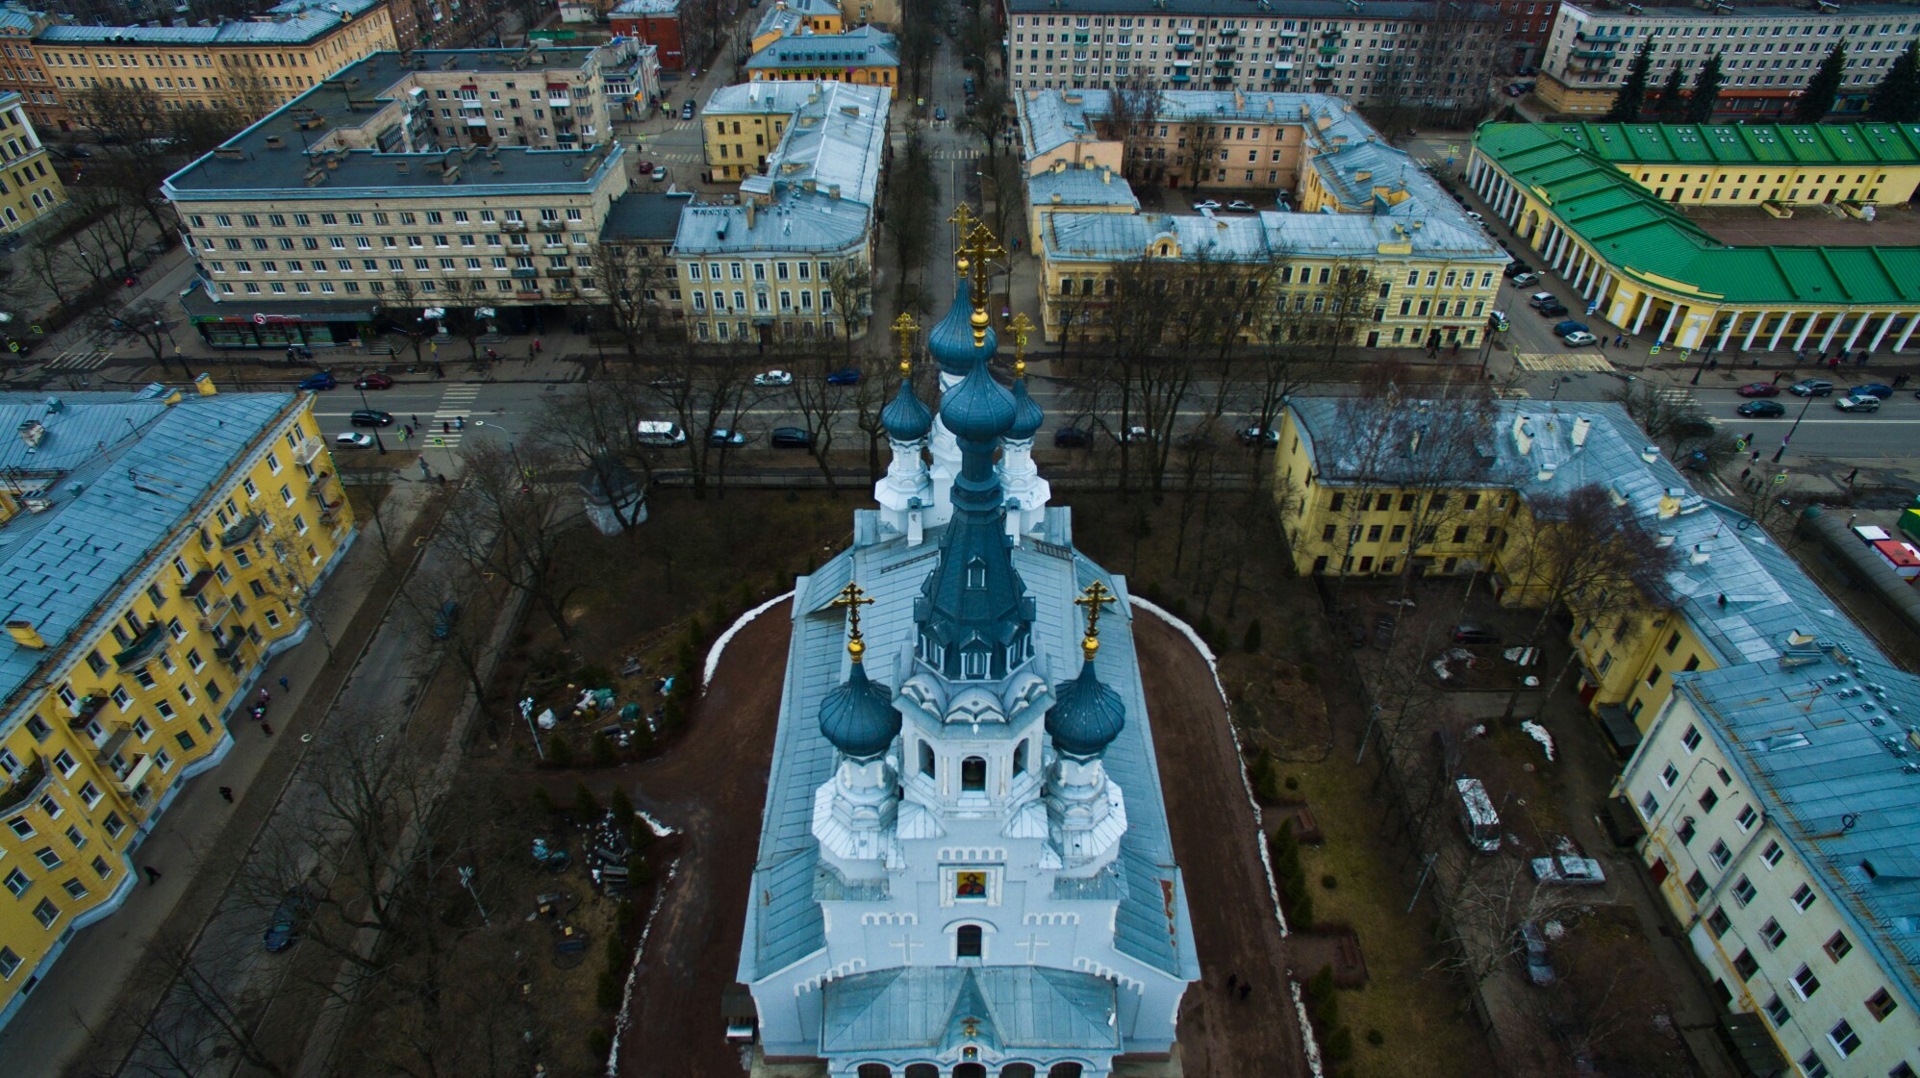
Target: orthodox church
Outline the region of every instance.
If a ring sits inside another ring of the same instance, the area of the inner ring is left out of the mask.
[[[999,253],[990,232],[962,216],[961,283],[955,304],[928,334],[928,350],[940,369],[937,409],[920,401],[907,375],[916,327],[900,318],[902,380],[883,416],[893,458],[875,493],[880,508],[856,513],[853,546],[796,585],[791,646],[738,974],[758,1011],[755,1075],[829,1075],[833,1078],[1088,1078],[1178,1075],[1174,1028],[1183,991],[1200,976],[1181,873],[1175,864],[1131,631],[1125,584],[1074,550],[1068,509],[1053,506],[1030,453],[1045,416],[1028,394],[1021,362],[1009,391],[987,369],[998,341],[985,308],[987,260]]]

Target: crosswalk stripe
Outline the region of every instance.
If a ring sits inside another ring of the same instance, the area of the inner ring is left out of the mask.
[[[44,366],[49,370],[58,369],[79,370],[99,368],[112,354],[104,349],[91,349],[89,350],[65,350],[51,360],[45,362]]]

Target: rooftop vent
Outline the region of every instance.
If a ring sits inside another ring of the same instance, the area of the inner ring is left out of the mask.
[[[1661,451],[1658,446],[1649,444],[1643,447],[1641,454],[1641,458],[1648,463],[1653,463],[1659,459]]]
[[[20,437],[24,444],[30,449],[38,447],[46,434],[46,430],[43,424],[37,419],[30,419],[20,423],[17,429]]]
[[[1583,446],[1589,435],[1593,425],[1589,418],[1581,417],[1575,419],[1571,429],[1570,438],[1572,445],[1578,448]]]

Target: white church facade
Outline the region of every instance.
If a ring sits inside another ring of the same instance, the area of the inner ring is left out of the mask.
[[[941,366],[938,413],[919,401],[906,377],[885,413],[893,464],[875,490],[880,509],[857,513],[853,546],[798,583],[779,724],[738,974],[757,1008],[756,1073],[854,1078],[1096,1078],[1179,1074],[1175,1021],[1184,990],[1200,976],[1181,873],[1175,865],[1129,621],[1125,583],[1074,551],[1068,510],[1052,506],[1029,452],[1043,417],[1019,378],[1011,390],[995,382],[985,365],[996,344],[975,282],[929,335],[928,350]]]

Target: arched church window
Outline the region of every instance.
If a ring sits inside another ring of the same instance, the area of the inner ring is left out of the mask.
[[[892,1078],[891,1068],[885,1064],[877,1063],[866,1063],[859,1065],[856,1074],[856,1078]]]
[[[1017,775],[1022,774],[1026,771],[1027,763],[1027,741],[1023,740],[1016,744],[1012,760],[1012,774]]]
[[[920,769],[922,774],[929,777],[936,776],[936,759],[935,752],[931,744],[923,741],[920,745]]]
[[[1024,1063],[1010,1063],[1002,1067],[999,1073],[999,1078],[1036,1078],[1036,1069],[1032,1064]]]
[[[968,924],[959,926],[956,935],[956,958],[982,958],[983,932],[981,925]]]
[[[987,1078],[987,1072],[984,1066],[978,1063],[959,1063],[953,1071],[953,1078]]]
[[[962,649],[962,677],[983,679],[989,677],[990,661],[990,654],[987,644],[973,644]]]
[[[1055,1063],[1049,1070],[1047,1078],[1082,1078],[1083,1068],[1079,1062],[1068,1062]]]
[[[918,1063],[907,1066],[905,1073],[905,1078],[940,1078],[940,1072],[938,1067],[932,1064],[924,1063]]]
[[[961,785],[964,792],[984,792],[986,788],[986,762],[983,758],[975,756],[965,758],[962,763]]]

